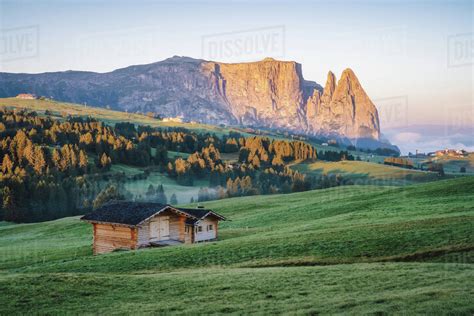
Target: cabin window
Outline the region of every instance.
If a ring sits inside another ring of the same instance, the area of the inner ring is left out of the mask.
[[[213,229],[213,225],[208,225],[208,231],[212,231]]]
[[[202,232],[203,231],[202,226],[198,226],[197,229],[198,232]]]

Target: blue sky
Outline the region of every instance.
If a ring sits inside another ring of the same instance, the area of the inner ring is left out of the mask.
[[[324,85],[328,71],[332,70],[338,78],[344,68],[351,67],[381,112],[382,129],[421,124],[473,125],[473,65],[474,60],[473,27],[473,1],[274,1],[168,1],[0,1],[0,24],[8,39],[14,38],[17,28],[33,27],[37,29],[37,51],[29,58],[1,60],[0,71],[31,73],[74,69],[104,72],[134,64],[150,63],[176,55],[200,58],[210,56],[206,40],[219,42],[223,37],[215,34],[226,33],[224,40],[236,41],[250,34],[254,39],[254,45],[258,44],[258,36],[276,36],[277,48],[262,51],[268,55],[302,63],[305,78]],[[262,55],[256,47],[243,56],[236,54],[234,46],[234,53],[218,61],[237,62],[261,59]],[[465,118],[452,117],[454,110]]]

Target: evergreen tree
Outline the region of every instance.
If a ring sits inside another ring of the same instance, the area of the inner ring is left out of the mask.
[[[164,191],[164,188],[162,184],[161,184],[157,187],[155,197],[155,202],[162,204],[167,204],[167,197]]]
[[[108,202],[112,200],[124,200],[124,195],[120,194],[115,185],[110,185],[107,187],[99,193],[95,199],[94,198],[93,205],[94,209],[96,209]]]
[[[44,170],[46,167],[46,160],[44,152],[42,148],[38,146],[36,146],[34,151],[35,153],[34,165],[34,169],[37,174],[42,174]]]
[[[2,165],[2,173],[5,174],[13,174],[14,164],[9,155],[7,154],[5,154],[3,158]]]
[[[111,166],[111,161],[110,157],[108,157],[106,153],[103,153],[100,159],[99,166],[104,170],[109,170]]]
[[[88,160],[87,154],[82,150],[80,150],[79,155],[79,167],[84,173],[87,172]]]
[[[201,187],[198,192],[198,202],[202,202],[210,200],[210,197],[209,192],[207,188],[203,188]]]
[[[178,204],[177,198],[175,193],[173,193],[170,199],[170,203],[171,205],[175,205]]]

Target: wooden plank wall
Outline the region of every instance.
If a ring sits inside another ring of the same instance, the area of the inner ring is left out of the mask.
[[[190,225],[186,227],[188,227],[188,231],[186,232],[185,233],[184,243],[188,244],[193,243],[194,243],[194,226]]]
[[[135,249],[137,245],[137,240],[138,236],[137,229],[109,224],[94,224],[94,242],[93,246],[94,254],[97,254],[111,252],[116,249]]]
[[[201,226],[202,228],[202,232],[198,232],[196,226],[195,229],[195,242],[210,240],[216,239],[217,237],[217,232],[218,220],[214,218],[208,217],[199,222],[197,226]],[[213,225],[213,230],[207,230],[208,225],[212,225],[211,224]]]
[[[169,223],[170,239],[177,240],[184,242],[184,229],[185,221],[186,217],[174,214],[170,214],[169,217]]]
[[[140,247],[148,246],[150,241],[150,224],[151,223],[147,222],[142,225],[142,226],[138,228],[138,241],[137,246]]]

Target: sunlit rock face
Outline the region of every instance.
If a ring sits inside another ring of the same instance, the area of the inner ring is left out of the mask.
[[[380,131],[377,110],[361,86],[353,71],[349,69],[345,70],[336,84],[336,76],[330,72],[324,89],[315,82],[305,80],[302,75],[301,65],[292,61],[279,61],[269,58],[258,62],[229,64],[176,56],[154,64],[132,66],[107,73],[100,73],[72,71],[40,74],[12,74],[0,73],[0,96],[4,97],[26,92],[52,97],[58,100],[87,104],[92,106],[109,107],[120,110],[158,113],[165,117],[181,116],[186,120],[215,124],[240,125],[288,130],[300,133],[337,136],[352,138],[364,138],[379,139]]]
[[[379,139],[380,135],[380,129],[377,109],[365,92],[354,73],[351,69],[345,69],[340,78],[336,86],[336,79],[333,73],[329,73],[326,85],[321,96],[319,91],[315,91],[313,96],[307,101],[309,133],[342,135],[349,138],[366,138]]]

